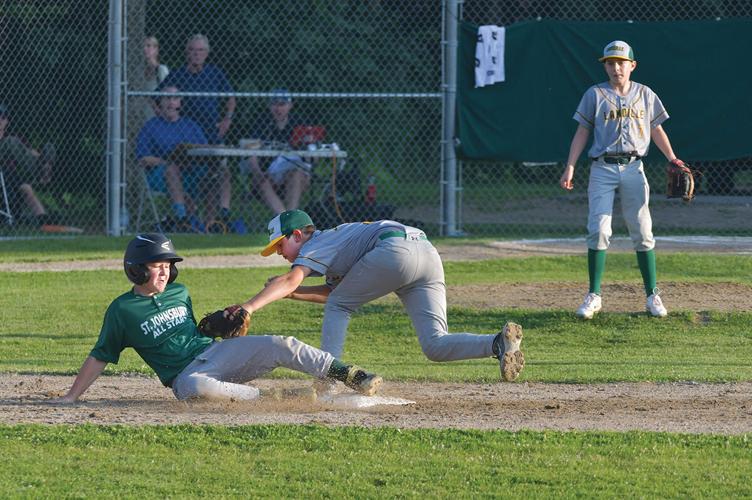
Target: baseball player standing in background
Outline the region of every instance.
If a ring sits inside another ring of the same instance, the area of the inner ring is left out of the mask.
[[[56,403],[74,403],[100,375],[108,363],[118,363],[121,351],[131,346],[156,373],[163,385],[171,387],[176,398],[180,400],[199,398],[222,400],[253,400],[259,397],[260,389],[242,384],[259,377],[280,366],[306,373],[315,377],[336,379],[362,394],[371,395],[378,389],[382,379],[355,366],[344,364],[327,353],[291,337],[269,335],[245,336],[219,341],[202,335],[196,326],[191,299],[185,286],[174,282],[178,274],[176,263],[184,260],[175,253],[172,242],[160,233],[139,234],[129,243],[124,256],[124,271],[134,287],[114,300],[107,309],[98,339],[66,395],[50,401]]]
[[[617,188],[621,197],[622,213],[634,246],[647,297],[646,309],[652,316],[664,317],[667,313],[656,287],[656,269],[651,216],[649,210],[649,188],[641,158],[646,156],[651,139],[671,163],[684,164],[675,156],[668,138],[661,125],[669,116],[657,95],[647,86],[631,81],[630,77],[637,64],[632,48],[624,41],[617,40],[606,45],[601,58],[609,80],[591,87],[585,93],[573,117],[579,124],[572,140],[566,167],[560,179],[561,188],[572,190],[575,165],[588,140],[590,131],[594,130],[594,139],[588,154],[592,161],[588,189],[589,210],[587,227],[588,262],[590,289],[576,315],[588,320],[601,309],[601,282],[612,231],[612,216],[614,199]]]
[[[275,300],[288,298],[325,304],[322,332],[321,349],[337,357],[342,353],[350,317],[361,305],[393,292],[400,298],[414,324],[423,353],[432,361],[446,361],[493,357],[499,358],[502,379],[511,381],[517,378],[524,365],[524,355],[519,349],[522,337],[522,327],[508,321],[498,334],[448,333],[444,272],[440,256],[422,230],[386,219],[370,223],[346,223],[325,231],[316,230],[310,216],[301,210],[290,210],[277,215],[269,223],[270,242],[260,253],[265,257],[277,252],[293,265],[287,274],[270,279],[263,290],[241,306],[252,314]],[[306,276],[325,276],[327,283],[317,286],[300,286]]]

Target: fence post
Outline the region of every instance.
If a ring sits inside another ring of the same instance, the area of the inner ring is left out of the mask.
[[[444,40],[442,82],[442,152],[441,157],[443,178],[441,234],[447,236],[458,236],[462,233],[457,229],[457,161],[454,146],[455,123],[457,78],[457,29],[459,13],[458,8],[458,0],[444,0]]]
[[[108,40],[108,108],[107,141],[107,233],[112,236],[118,236],[122,234],[120,217],[122,185],[121,179],[122,161],[121,145],[122,139],[121,125],[122,121],[122,95],[121,91],[122,79],[122,49],[123,27],[123,0],[110,0]]]

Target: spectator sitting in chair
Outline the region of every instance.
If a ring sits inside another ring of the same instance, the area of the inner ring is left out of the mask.
[[[311,165],[296,155],[282,155],[274,159],[263,171],[257,157],[252,157],[240,163],[241,176],[246,177],[251,172],[254,186],[268,206],[276,213],[297,209],[302,195],[310,186]],[[305,125],[304,121],[290,112],[293,106],[290,93],[285,89],[275,89],[269,102],[270,114],[262,117],[254,123],[250,130],[250,136],[263,141],[276,143],[274,147],[300,147],[292,143],[295,128]],[[284,202],[277,191],[284,190]]]
[[[180,116],[181,98],[177,96],[161,96],[158,105],[158,115],[145,123],[137,137],[136,154],[141,166],[146,169],[147,181],[151,190],[170,193],[174,215],[174,226],[168,229],[175,230],[190,227],[203,230],[196,216],[196,207],[195,202],[198,198],[200,184],[206,181],[207,169],[206,165],[195,165],[187,161],[187,157],[183,159],[184,164],[177,164],[182,160],[172,157],[178,144],[207,144],[207,139],[200,125],[188,118]],[[230,200],[229,183],[221,182],[221,200]],[[229,207],[224,205],[220,210],[220,219],[229,219]],[[207,206],[207,221],[213,219],[214,203],[210,202]],[[175,93],[179,91],[177,87],[169,86],[162,90],[167,93]]]
[[[9,134],[8,129],[10,122],[10,116],[8,107],[0,103],[0,167],[2,167],[4,180],[11,212],[16,209],[24,202],[31,211],[35,222],[43,232],[82,232],[77,228],[57,225],[35,193],[33,185],[48,185],[52,176],[52,170],[55,159],[55,149],[53,144],[48,143],[43,146],[41,152],[34,149],[22,138]]]

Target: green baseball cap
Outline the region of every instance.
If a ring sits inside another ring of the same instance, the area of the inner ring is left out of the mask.
[[[305,228],[303,227],[314,225],[312,220],[308,214],[301,210],[290,210],[281,213],[274,217],[268,224],[269,239],[269,243],[261,252],[261,256],[269,256],[276,252],[276,247],[281,239],[292,234],[294,230]]]
[[[631,46],[625,42],[620,40],[616,40],[604,46],[603,57],[599,58],[600,63],[608,59],[617,59],[631,61],[635,61],[633,50]]]

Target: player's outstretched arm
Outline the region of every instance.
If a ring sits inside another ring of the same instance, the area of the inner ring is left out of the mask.
[[[332,290],[330,286],[323,284],[324,285],[304,286],[300,286],[288,295],[283,298],[324,304]],[[264,286],[267,287],[276,280],[279,276],[272,276],[267,281]]]
[[[311,269],[304,266],[295,266],[287,273],[277,277],[267,282],[262,290],[253,297],[241,305],[246,311],[252,314],[259,309],[272,302],[287,297],[299,287],[305,277],[310,274]]]
[[[84,362],[77,375],[73,384],[66,395],[61,397],[50,400],[51,403],[74,403],[83,394],[105,369],[107,362],[101,361],[89,355]]]
[[[301,286],[291,293],[288,298],[296,300],[304,301],[323,304],[326,303],[328,297],[332,290],[332,288],[327,285],[318,285],[314,286]]]

